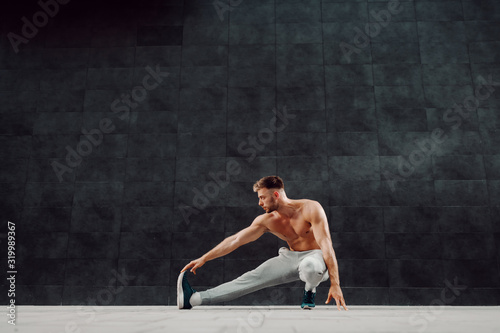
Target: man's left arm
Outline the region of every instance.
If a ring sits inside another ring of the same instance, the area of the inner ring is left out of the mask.
[[[328,270],[331,284],[326,302],[327,305],[332,299],[335,299],[338,310],[341,310],[340,305],[346,310],[348,310],[340,286],[340,282],[337,261],[333,247],[330,233],[326,215],[321,205],[317,202],[314,201],[310,203],[305,211],[305,217],[311,224],[315,239],[322,251],[324,260]]]

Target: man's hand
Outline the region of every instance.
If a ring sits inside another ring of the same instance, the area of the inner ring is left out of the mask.
[[[187,269],[191,268],[191,270],[190,271],[195,274],[196,274],[196,269],[197,269],[205,264],[206,260],[200,258],[192,261],[184,267],[181,271],[182,272],[186,271]]]
[[[334,285],[332,284],[329,290],[328,297],[325,303],[326,304],[327,304],[333,299],[331,298],[335,299],[338,310],[341,311],[341,309],[340,305],[342,305],[345,310],[348,311],[345,301],[343,297],[343,294],[339,285]]]

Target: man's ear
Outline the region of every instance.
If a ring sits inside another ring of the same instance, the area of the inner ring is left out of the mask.
[[[280,193],[278,191],[274,191],[273,193],[276,198],[279,198],[280,197]]]

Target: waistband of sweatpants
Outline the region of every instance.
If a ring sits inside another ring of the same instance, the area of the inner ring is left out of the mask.
[[[316,249],[304,251],[293,251],[286,247],[281,247],[278,252],[280,254],[284,252],[285,252],[288,254],[294,254],[298,256],[302,254],[308,254],[313,253],[316,251],[322,252],[322,250],[320,249]]]

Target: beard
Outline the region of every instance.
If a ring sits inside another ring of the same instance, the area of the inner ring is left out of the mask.
[[[278,209],[278,205],[277,204],[270,207],[267,207],[266,209],[266,213],[268,213],[268,214],[273,212],[277,210]]]

